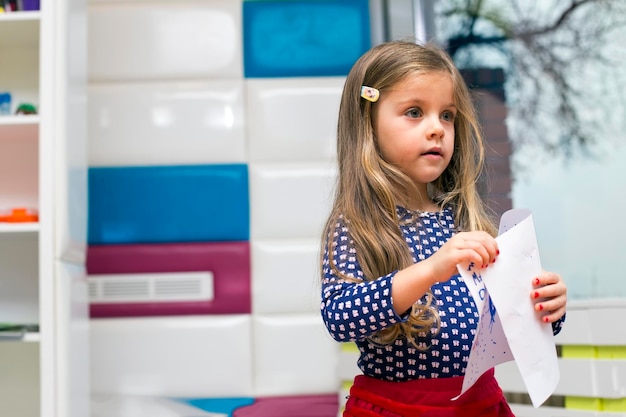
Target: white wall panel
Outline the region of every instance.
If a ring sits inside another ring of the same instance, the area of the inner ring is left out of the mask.
[[[339,381],[337,372],[339,351],[339,344],[328,335],[319,314],[305,315],[285,315],[267,316],[259,315],[254,317],[254,382],[255,396],[290,395],[339,392]]]
[[[559,363],[561,375],[554,393],[556,395],[585,397],[610,398],[617,399],[626,397],[626,360],[591,359],[577,358],[560,358]],[[524,382],[514,361],[496,366],[496,376],[504,392],[527,392]]]
[[[319,240],[311,239],[290,240],[286,239],[282,240],[256,240],[252,242],[252,264],[253,312],[257,314],[280,313],[288,314],[297,313],[319,313],[321,282],[319,270]]]
[[[543,406],[539,408],[535,408],[531,405],[511,404],[510,407],[516,417],[624,417],[624,413],[617,413],[591,410],[567,409],[557,407]]]
[[[342,381],[352,381],[356,375],[363,374],[357,364],[360,354],[355,344],[353,348],[347,348],[341,345],[342,347],[339,358],[340,362],[338,371],[339,377]],[[352,342],[346,342],[352,344]]]
[[[560,333],[555,338],[555,343],[562,345],[590,345],[597,344],[597,342],[593,340],[592,327],[590,320],[590,311],[583,309],[572,309],[568,304],[568,310],[566,314],[566,321]]]
[[[613,321],[604,319],[608,317],[624,317],[626,313],[626,300],[619,298],[607,298],[603,299],[568,300],[568,309],[565,323],[561,332],[557,335],[555,340],[557,344],[566,345],[623,346],[626,340],[626,326],[616,326]]]
[[[89,11],[89,70],[91,80],[172,79],[176,78],[221,77],[241,77],[243,73],[242,66],[242,31],[241,2],[224,0],[200,1],[110,3],[96,2],[91,4]]]
[[[208,163],[225,163],[246,162],[244,128],[243,80],[216,80],[204,82],[137,83],[119,84],[92,84],[90,88],[89,119],[89,162],[91,166],[149,165],[162,165]]]
[[[622,301],[613,305],[607,302],[603,308],[597,308],[589,310],[589,320],[592,325],[590,326],[592,335],[592,340],[598,345],[607,345],[622,346],[626,345],[626,326],[621,322],[626,316],[626,300],[620,300]],[[617,322],[606,318],[613,318],[621,323],[618,324]]]
[[[270,238],[309,238],[318,239],[321,235],[323,226],[331,207],[333,189],[337,172],[330,163],[303,163],[301,164],[272,165],[266,164],[250,164],[251,237],[255,239]]]
[[[252,344],[250,316],[240,315],[222,316],[192,316],[91,320],[92,392],[102,394],[144,395],[179,397],[209,397],[250,396],[252,387],[252,369],[250,348]]]
[[[336,140],[337,120],[340,98],[345,78],[341,77],[330,77],[326,78],[291,78],[269,79],[246,79],[247,100],[248,136],[251,162],[279,161],[277,162],[300,161],[334,160],[336,153]]]
[[[597,385],[597,396],[603,398],[622,399],[626,398],[626,359],[620,359],[610,360],[606,359],[593,360],[593,364],[595,369],[595,377],[594,379]],[[570,379],[569,384],[573,383]]]

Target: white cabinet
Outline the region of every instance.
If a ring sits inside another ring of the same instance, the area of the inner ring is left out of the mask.
[[[0,222],[0,323],[34,324],[40,329],[15,340],[0,339],[0,416],[85,417],[89,415],[89,371],[87,288],[85,278],[87,194],[86,119],[86,13],[84,0],[41,0],[41,11],[0,13],[0,92],[10,92],[12,97],[11,115],[0,115],[0,216],[15,208],[24,208],[38,213],[39,221],[26,223]],[[19,103],[35,104],[38,115],[13,115]]]

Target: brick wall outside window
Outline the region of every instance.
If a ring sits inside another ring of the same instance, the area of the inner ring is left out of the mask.
[[[512,188],[512,177],[510,161],[512,149],[508,134],[506,123],[507,111],[504,87],[504,73],[502,69],[481,68],[460,71],[474,95],[475,101],[486,142],[486,171],[479,188],[483,197],[498,219],[501,214],[512,208],[511,192]]]

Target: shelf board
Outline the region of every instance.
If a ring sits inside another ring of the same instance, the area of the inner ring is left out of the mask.
[[[38,125],[40,120],[39,115],[12,115],[10,116],[0,116],[0,126],[5,126],[26,125]]]
[[[25,334],[22,339],[23,342],[39,342],[40,340],[40,333],[38,332],[29,332]]]
[[[8,223],[10,222],[0,222],[0,235],[6,234],[17,233],[35,233],[39,232],[40,227],[38,222]]]
[[[0,332],[0,343],[7,342],[40,342],[40,332],[27,332],[26,333],[11,335],[4,335]]]
[[[8,12],[0,13],[0,25],[2,22],[23,21],[40,21],[41,12],[37,10],[38,11],[28,11],[12,12]]]

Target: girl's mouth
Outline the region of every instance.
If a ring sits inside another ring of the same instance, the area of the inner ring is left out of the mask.
[[[442,156],[441,149],[439,148],[433,148],[423,153],[422,155],[426,156],[430,155],[435,156]]]

